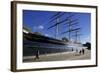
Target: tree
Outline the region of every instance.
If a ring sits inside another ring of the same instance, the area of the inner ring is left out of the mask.
[[[91,50],[91,43],[89,42],[85,42],[87,43],[83,44],[83,46],[87,47],[88,50]]]

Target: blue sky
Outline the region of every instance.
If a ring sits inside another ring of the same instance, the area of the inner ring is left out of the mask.
[[[27,10],[23,10],[23,26],[28,28],[28,30],[29,28],[31,32],[40,32],[41,34],[46,36],[55,38],[55,28],[57,27],[54,27],[50,29],[48,29],[48,28],[56,23],[56,20],[52,20],[54,21],[50,22],[53,18],[50,18],[59,12],[49,11],[43,11]],[[91,14],[89,13],[81,13],[77,12],[77,13],[75,12],[61,12],[62,15],[64,13],[64,15],[63,15],[59,18],[59,22],[67,18],[68,16],[73,15],[71,18],[71,20],[73,20],[78,19],[74,22],[72,23],[77,23],[78,21],[78,24],[76,25],[74,25],[70,28],[81,28],[79,34],[81,34],[80,39],[80,40],[82,43],[89,42],[90,42],[91,35],[90,37],[91,31],[90,32],[91,28],[91,19],[90,21],[91,17]],[[63,22],[65,23],[59,24],[59,30],[57,38],[60,39],[63,37],[68,37],[68,34],[62,34],[60,33],[64,32],[68,30],[68,25],[67,21]],[[76,33],[72,32],[71,35],[71,36]],[[75,39],[75,37],[72,37],[72,39]]]

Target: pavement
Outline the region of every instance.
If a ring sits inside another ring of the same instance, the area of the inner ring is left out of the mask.
[[[75,51],[71,52],[65,52],[57,53],[49,54],[41,55],[40,54],[39,59],[35,59],[35,56],[24,56],[23,58],[23,62],[38,62],[51,61],[58,61],[71,60],[82,60],[91,59],[91,50],[85,50],[85,53],[83,54],[79,54],[79,53]]]

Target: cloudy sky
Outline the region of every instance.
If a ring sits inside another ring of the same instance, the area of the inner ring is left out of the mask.
[[[56,16],[56,14],[59,12],[48,11],[39,11],[27,10],[23,10],[23,26],[28,28],[28,30],[29,28],[31,32],[40,32],[41,34],[46,36],[55,38],[56,30],[55,28],[57,27],[53,27],[49,29],[48,29],[49,27],[54,25],[55,23],[56,25],[57,20],[53,18],[57,17]],[[90,17],[91,19],[91,14],[89,13],[84,13],[68,12],[60,12],[61,13],[57,15],[63,14],[61,15],[63,16],[59,17],[59,22],[63,21],[65,19],[71,15],[73,15],[71,18],[71,20],[76,20],[76,21],[72,23],[77,23],[77,24],[72,26],[71,28],[81,28],[78,33],[82,36],[78,37],[82,43],[89,42],[90,42],[91,36],[90,37],[91,33],[90,29],[91,25],[91,22]],[[66,20],[65,22],[61,24],[60,23],[58,28],[59,30],[57,37],[59,39],[63,38],[61,37],[67,37],[68,39],[68,33],[64,34],[60,34],[66,31],[68,31],[68,23]],[[72,31],[71,36],[75,35],[74,31],[73,33]],[[75,39],[75,37],[72,37],[72,39]]]

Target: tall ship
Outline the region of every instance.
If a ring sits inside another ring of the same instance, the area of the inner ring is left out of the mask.
[[[38,49],[39,51],[39,53],[40,55],[45,54],[59,53],[64,52],[73,52],[78,51],[82,49],[86,49],[86,47],[85,47],[80,43],[68,41],[58,39],[54,38],[39,34],[40,33],[35,32],[31,32],[29,31],[25,28],[23,28],[23,56],[28,56],[35,55],[35,53]]]

